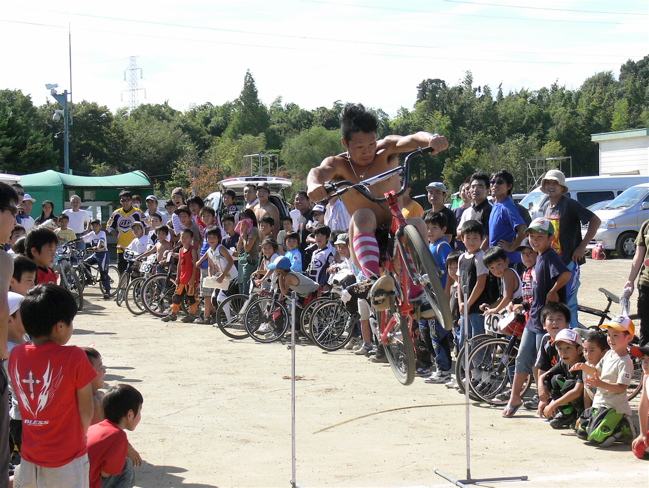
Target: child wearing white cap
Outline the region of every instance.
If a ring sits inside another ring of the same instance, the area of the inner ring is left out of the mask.
[[[576,331],[567,328],[559,331],[554,339],[554,344],[558,352],[559,360],[551,369],[539,376],[539,382],[543,382],[552,399],[542,412],[546,418],[551,418],[550,425],[556,429],[568,427],[576,421],[584,408],[583,399],[583,391],[584,387],[581,370],[571,371],[571,367],[584,360],[582,353],[582,339]]]
[[[633,364],[628,352],[628,346],[634,337],[635,329],[633,322],[627,317],[618,317],[600,327],[608,329],[608,336],[607,340],[611,348],[603,357],[596,367],[589,366],[583,363],[578,363],[571,369],[584,371],[591,376],[587,381],[588,386],[597,387],[592,408],[585,410],[581,416],[577,433],[578,437],[604,447],[610,446],[617,441],[630,442],[634,437],[634,430],[631,418],[631,409],[626,395],[626,391],[633,375]]]

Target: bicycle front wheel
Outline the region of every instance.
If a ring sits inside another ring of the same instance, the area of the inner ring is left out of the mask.
[[[60,279],[61,285],[71,292],[77,304],[78,311],[81,311],[83,307],[83,291],[81,287],[78,275],[75,268],[68,263],[59,265],[58,269],[60,274]]]
[[[125,302],[128,309],[133,315],[140,315],[146,312],[142,296],[143,287],[147,278],[141,277],[130,282],[125,293]]]
[[[116,294],[116,304],[121,307],[124,302],[125,298],[126,290],[130,281],[130,272],[127,270],[120,276]]]
[[[318,297],[311,301],[304,307],[299,315],[300,324],[300,328],[305,336],[312,340],[313,340],[311,329],[311,322],[313,314],[318,307],[323,304],[331,300],[330,298],[326,297]]]
[[[465,386],[465,345],[458,352],[455,364],[455,372],[458,388],[461,393],[465,392],[464,386]],[[480,334],[469,339],[470,347],[469,354],[483,341],[494,339],[494,336],[490,334]],[[477,401],[478,399],[470,389],[470,394],[471,398]]]
[[[449,302],[444,289],[440,280],[439,268],[423,238],[416,227],[413,225],[406,225],[404,228],[404,234],[408,249],[412,256],[415,274],[421,284],[436,318],[446,330],[453,330],[453,322]]]
[[[117,285],[119,282],[120,277],[118,269],[115,265],[109,265],[108,269],[108,273],[110,284],[110,292],[108,293],[111,298],[117,294],[118,289]],[[96,281],[98,281],[101,292],[105,294],[106,292],[102,281],[101,281],[99,272],[97,271]]]
[[[154,275],[147,279],[142,288],[142,296],[144,307],[148,312],[157,317],[163,317],[169,313],[171,308],[172,298],[175,292],[175,286],[164,273],[159,275]]]
[[[233,339],[246,339],[249,335],[243,321],[243,317],[248,304],[251,299],[248,295],[242,294],[236,294],[228,297],[219,304],[216,313],[216,324],[223,334]]]
[[[345,306],[340,300],[331,300],[319,305],[311,315],[310,333],[313,340],[317,346],[326,351],[334,351],[340,349],[351,340],[353,327],[347,328],[347,322],[350,315]]]
[[[244,315],[244,322],[246,330],[251,337],[258,342],[267,343],[276,341],[283,337],[287,330],[289,325],[289,315],[287,310],[283,304],[274,298],[260,297],[251,302],[247,308]]]
[[[387,311],[381,313],[381,335],[387,330],[387,335],[384,348],[388,361],[397,380],[404,385],[409,385],[414,381],[415,375],[415,361],[414,348],[408,318]]]

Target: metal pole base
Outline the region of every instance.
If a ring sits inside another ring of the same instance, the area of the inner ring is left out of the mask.
[[[445,479],[454,485],[460,487],[466,487],[467,484],[474,484],[486,482],[511,481],[528,481],[528,476],[524,475],[523,476],[505,477],[486,478],[474,479],[470,477],[470,473],[468,473],[468,479],[464,480],[459,480],[452,477],[444,473],[440,470],[436,468],[434,471],[436,474]]]

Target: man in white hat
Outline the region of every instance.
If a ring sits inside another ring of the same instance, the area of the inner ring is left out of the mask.
[[[146,197],[145,202],[147,209],[145,212],[145,218],[149,223],[153,214],[158,213],[162,217],[161,221],[166,222],[169,218],[167,212],[163,209],[159,208],[159,203],[158,199],[155,195],[151,194]]]
[[[429,203],[431,203],[432,208],[425,211],[421,219],[425,219],[427,215],[434,212],[438,212],[442,213],[446,216],[447,220],[446,234],[444,236],[453,247],[453,241],[457,232],[457,220],[453,211],[446,207],[444,203],[447,196],[447,189],[443,182],[431,182],[426,187]]]
[[[35,221],[30,215],[33,208],[33,204],[36,200],[29,194],[25,193],[19,205],[22,210],[22,214],[20,220],[20,224],[24,226],[26,233],[35,225]]]
[[[565,175],[557,169],[546,172],[541,183],[541,190],[548,195],[549,199],[543,209],[544,216],[552,222],[555,232],[552,247],[559,255],[572,274],[570,282],[566,285],[567,303],[571,311],[571,328],[578,327],[577,291],[580,285],[580,276],[579,267],[585,263],[584,257],[587,245],[595,235],[601,223],[600,219],[592,212],[578,202],[566,196],[568,189],[565,179]],[[583,239],[581,232],[582,225],[588,225],[587,231]]]

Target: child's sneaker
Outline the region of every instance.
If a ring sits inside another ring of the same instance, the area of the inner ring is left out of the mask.
[[[212,323],[212,319],[209,317],[200,317],[194,321],[196,322],[194,323],[203,324],[210,324]]]
[[[191,314],[187,314],[181,321],[184,323],[192,323],[194,322],[196,318],[195,315]]]
[[[355,350],[356,346],[359,346],[362,342],[360,338],[358,337],[353,337],[344,347],[344,349],[349,350]]]
[[[259,327],[256,332],[256,334],[260,335],[264,335],[274,331],[273,327],[268,323],[264,321]]]
[[[551,421],[549,422],[551,427],[555,429],[559,429],[568,428],[577,420],[578,416],[574,408],[573,407],[571,413],[564,413],[563,411],[559,411]]]
[[[420,367],[418,368],[417,369],[415,375],[421,377],[425,376],[429,376],[431,374],[432,368],[428,367]]]
[[[454,376],[450,375],[450,377],[444,384],[448,389],[452,388],[456,389],[460,387],[459,386]]]
[[[354,351],[354,354],[359,355],[368,355],[373,349],[372,345],[371,344],[363,343],[360,348]]]
[[[524,401],[523,404],[524,408],[528,410],[534,410],[538,409],[539,402],[539,398],[538,395],[534,395],[531,400]]]
[[[176,321],[177,320],[177,316],[176,314],[170,313],[170,314],[162,318],[161,320],[164,322]]]
[[[442,371],[438,370],[433,374],[429,377],[424,380],[425,383],[434,384],[439,384],[446,383],[453,378],[448,371]]]

